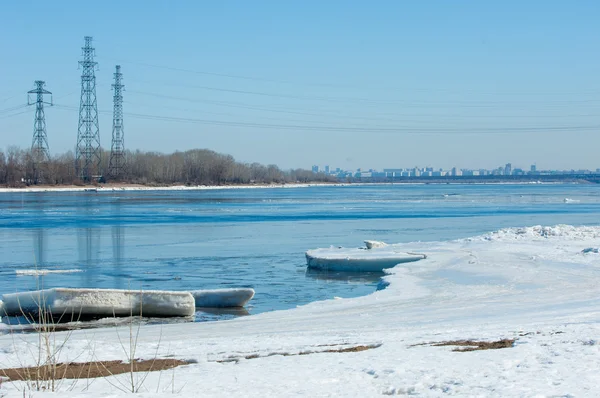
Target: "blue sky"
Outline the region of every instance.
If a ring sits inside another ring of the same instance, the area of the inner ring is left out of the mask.
[[[53,154],[73,149],[76,141],[81,70],[77,70],[84,36],[93,35],[99,69],[96,73],[101,142],[108,149],[112,132],[112,76],[115,64],[121,64],[125,87],[125,147],[165,152],[203,147],[233,155],[237,160],[307,168],[314,164],[345,168],[424,167],[492,168],[511,161],[514,167],[563,168],[600,168],[600,23],[600,3],[595,1],[439,1],[200,1],[4,2],[0,15],[0,146],[30,146],[33,132],[33,108],[10,110],[24,104],[35,80],[45,80],[57,106],[46,111],[49,146]]]

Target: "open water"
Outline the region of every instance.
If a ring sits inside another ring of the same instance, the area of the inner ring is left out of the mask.
[[[318,300],[365,295],[375,291],[381,274],[344,274],[307,272],[304,253],[307,249],[332,246],[362,247],[364,239],[382,240],[390,243],[457,239],[481,234],[506,227],[565,224],[578,225],[597,225],[600,218],[600,185],[551,185],[539,184],[507,185],[382,185],[277,189],[237,189],[182,191],[133,191],[54,193],[0,193],[0,294],[46,287],[74,287],[184,290],[232,287],[253,287],[257,293],[245,311],[197,312],[196,321],[212,320],[294,307]],[[18,275],[16,271],[31,270],[37,267],[45,269],[60,270],[80,269],[79,273],[47,275],[42,277]]]

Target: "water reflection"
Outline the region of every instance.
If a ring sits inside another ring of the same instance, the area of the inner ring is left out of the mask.
[[[34,268],[43,268],[46,264],[45,254],[46,252],[46,229],[42,227],[39,227],[34,230],[33,236],[34,258]],[[34,208],[42,221],[46,213],[44,213],[45,207],[45,199],[43,195],[38,194],[34,198]]]
[[[200,307],[196,307],[196,311],[202,313],[210,314],[215,315],[226,315],[241,316],[245,316],[250,315],[249,311],[244,307],[226,308],[216,308]]]
[[[81,205],[77,208],[81,223],[84,227],[76,229],[79,261],[85,272],[82,273],[83,279],[83,286],[88,287],[96,287],[97,282],[100,275],[99,262],[100,237],[99,230],[90,226],[96,215],[98,209],[95,209],[94,202],[90,194],[86,194],[82,196]]]
[[[35,263],[34,265],[38,268],[44,268],[46,262],[45,258],[46,248],[46,237],[45,239],[46,231],[44,228],[36,228],[34,235],[34,248],[35,260],[34,258]]]
[[[113,210],[114,224],[111,228],[113,259],[113,275],[122,275],[125,241],[125,235],[123,225],[123,219],[121,209],[122,202],[118,197],[113,202]],[[125,288],[124,279],[120,277],[116,277],[114,280],[114,288],[121,289]]]
[[[351,284],[355,283],[358,284],[377,284],[386,273],[380,272],[342,272],[330,271],[307,269],[305,277],[327,282],[345,282]]]

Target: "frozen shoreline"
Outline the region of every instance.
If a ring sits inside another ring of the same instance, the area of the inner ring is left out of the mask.
[[[50,192],[107,192],[130,191],[186,191],[209,190],[242,189],[271,189],[294,188],[300,188],[324,186],[332,187],[333,186],[339,186],[358,185],[356,184],[334,183],[309,183],[305,184],[284,184],[244,185],[218,185],[210,186],[206,185],[192,186],[179,185],[173,186],[163,186],[157,187],[136,185],[96,186],[86,186],[82,187],[70,186],[50,186],[36,187],[14,188],[0,188],[0,193],[9,193]]]
[[[214,190],[243,189],[286,189],[316,187],[337,187],[360,186],[399,186],[422,185],[562,185],[572,185],[578,183],[570,182],[543,182],[538,181],[534,182],[430,182],[372,183],[304,183],[282,184],[260,184],[238,185],[204,185],[192,186],[180,185],[152,187],[153,186],[130,185],[82,186],[84,187],[72,186],[51,186],[16,188],[12,188],[0,187],[0,194],[5,193],[28,193],[51,192],[108,192],[131,191],[191,191]]]
[[[598,396],[597,372],[600,367],[600,297],[596,294],[600,269],[600,254],[583,251],[588,247],[599,247],[600,227],[575,227],[562,225],[553,227],[508,228],[481,236],[453,241],[399,244],[408,250],[420,250],[429,254],[426,260],[395,267],[385,279],[391,284],[384,290],[363,297],[315,302],[292,310],[278,311],[221,322],[142,326],[136,356],[146,359],[171,356],[198,361],[160,377],[159,372],[149,373],[143,390],[150,396],[169,396],[173,393],[169,383],[173,379],[181,396],[191,396],[199,392],[204,396],[284,396],[302,394],[309,396],[373,396],[407,394],[430,396],[460,395],[465,396]],[[129,333],[127,327],[57,333],[57,339],[67,339],[60,359],[86,360],[90,355],[99,360],[123,359],[123,350],[117,339]],[[17,336],[0,336],[0,362],[5,366],[34,362],[27,343],[36,344],[37,335]],[[116,379],[127,380],[128,374],[88,383],[80,380],[70,392],[73,381],[64,382],[60,396],[76,397],[84,390],[87,397],[127,395],[116,388]],[[436,347],[427,343],[452,340],[473,339],[491,341],[506,338],[516,340],[510,348],[459,353],[452,346]],[[22,396],[15,386],[5,382],[0,390],[10,396]],[[361,352],[336,352],[358,346],[371,347]],[[55,396],[36,392],[35,396]]]

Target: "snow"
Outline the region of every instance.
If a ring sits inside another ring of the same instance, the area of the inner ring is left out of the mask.
[[[472,238],[446,242],[429,242],[393,245],[406,251],[422,251],[428,253],[427,259],[394,267],[385,278],[388,288],[364,297],[316,302],[293,309],[216,322],[144,326],[139,331],[135,356],[148,359],[171,356],[197,362],[168,372],[149,373],[141,390],[146,397],[189,396],[234,396],[255,397],[292,395],[366,397],[387,395],[454,396],[599,396],[598,374],[600,369],[600,294],[600,257],[581,253],[583,249],[600,245],[600,227],[553,227],[511,228]],[[129,327],[121,327],[56,333],[57,341],[64,345],[59,360],[96,360],[125,359],[123,351],[128,349]],[[115,387],[118,379],[126,384],[130,374],[90,381],[65,381],[57,395],[49,392],[34,392],[36,397],[76,397],[83,393],[92,398],[127,395]],[[15,335],[0,336],[0,363],[4,367],[35,363],[37,336],[33,334]],[[427,343],[461,339],[498,340],[504,338],[516,339],[512,348],[455,353],[452,346],[437,347]],[[4,382],[0,388],[0,396],[21,397],[23,384]],[[360,345],[377,347],[359,352],[327,352]],[[147,375],[139,374],[134,380],[140,380]]]
[[[104,192],[127,191],[184,191],[207,190],[240,189],[262,189],[285,188],[327,187],[334,187],[354,185],[367,185],[365,184],[329,183],[295,183],[293,184],[265,184],[243,185],[220,185],[210,186],[206,185],[190,186],[185,185],[175,186],[154,187],[148,186],[109,186],[87,187],[62,187],[58,186],[54,187],[36,187],[14,188],[0,188],[0,193],[16,193],[39,192]]]
[[[384,242],[371,240],[365,240],[364,242],[366,246],[367,249],[370,249],[384,247],[388,245]]]
[[[83,271],[80,269],[57,270],[39,269],[32,269],[30,270],[15,270],[15,273],[18,275],[41,276],[39,275],[55,274],[78,273]]]
[[[199,290],[190,292],[194,298],[196,307],[217,308],[242,307],[253,297],[255,293],[254,289],[248,288],[227,288],[225,289]]]
[[[426,258],[426,254],[420,253],[406,252],[398,249],[393,245],[388,245],[382,242],[374,241],[365,241],[367,248],[350,248],[334,247],[309,250],[305,254],[308,267],[313,269],[348,272],[380,272],[387,268],[391,268],[398,264],[417,261]]]
[[[35,314],[42,308],[54,315],[63,317],[67,319],[80,318],[140,315],[150,317],[190,316],[195,314],[195,301],[190,292],[149,291],[120,290],[112,289],[83,289],[53,288],[38,291],[4,294],[2,298],[4,305],[4,312],[9,316],[19,316],[25,314]]]

